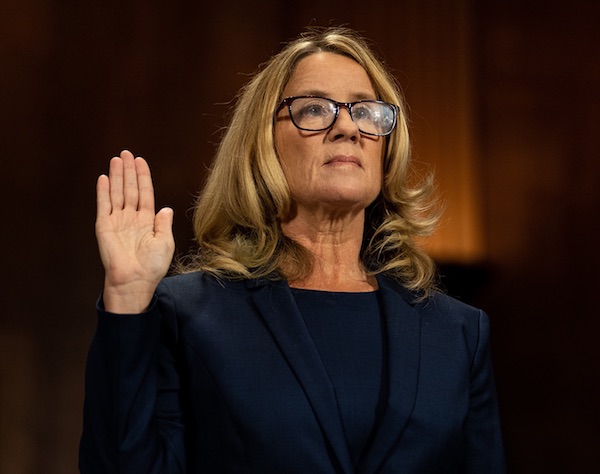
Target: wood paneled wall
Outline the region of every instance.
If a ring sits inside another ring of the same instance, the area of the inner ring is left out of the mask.
[[[578,1],[568,5],[555,2],[513,2],[479,5],[479,88],[481,93],[478,135],[482,142],[481,167],[483,175],[489,278],[479,301],[493,314],[494,346],[508,453],[513,472],[594,472],[600,464],[600,453],[596,447],[600,441],[600,415],[594,405],[600,395],[598,341],[600,325],[597,292],[600,287],[600,253],[597,243],[600,237],[600,156],[596,140],[600,120],[599,3]]]

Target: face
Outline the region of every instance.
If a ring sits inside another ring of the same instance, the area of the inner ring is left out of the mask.
[[[385,138],[361,134],[345,108],[340,107],[339,116],[331,128],[318,132],[304,131],[296,128],[290,119],[288,110],[285,106],[278,114],[275,129],[275,140],[279,159],[289,186],[296,211],[303,212],[363,210],[378,196],[382,183],[382,167]],[[378,99],[366,71],[359,64],[350,58],[332,53],[316,53],[301,59],[284,90],[284,97],[308,95],[322,96],[341,102],[352,102],[363,99]]]

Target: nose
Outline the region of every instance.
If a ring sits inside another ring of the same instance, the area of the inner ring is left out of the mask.
[[[352,119],[348,108],[344,105],[340,105],[340,109],[337,117],[329,132],[330,138],[336,140],[346,138],[356,142],[360,137],[360,133],[356,124]]]

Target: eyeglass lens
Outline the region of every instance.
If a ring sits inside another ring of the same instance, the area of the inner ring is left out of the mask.
[[[330,99],[301,97],[293,100],[290,105],[291,117],[295,125],[299,128],[311,131],[319,131],[329,128],[336,120],[338,105]],[[363,101],[352,104],[350,113],[353,120],[361,132],[374,135],[385,135],[391,132],[395,124],[395,111],[391,105],[383,102],[373,101]]]

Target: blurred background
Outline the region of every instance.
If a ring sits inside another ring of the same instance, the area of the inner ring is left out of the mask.
[[[461,0],[201,1],[122,0],[88,1],[3,0],[0,9],[0,107],[2,279],[0,305],[0,473],[75,473],[81,422],[85,357],[95,326],[95,303],[103,278],[94,238],[95,179],[123,147],[147,158],[155,175],[158,206],[171,205],[176,211],[177,252],[184,253],[193,245],[189,210],[204,178],[236,94],[256,68],[307,26],[348,25],[370,38],[401,84],[409,105],[417,168],[435,171],[447,211],[440,231],[426,244],[438,262],[449,294],[484,308],[490,316],[493,334],[492,346],[509,468],[512,473],[592,473],[600,466],[599,353],[600,314],[596,292],[600,292],[599,264],[600,164],[597,129],[600,124],[600,74],[599,47],[600,2],[579,0],[569,2]]]

